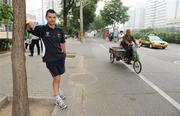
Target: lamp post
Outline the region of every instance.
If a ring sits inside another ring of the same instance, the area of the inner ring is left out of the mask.
[[[6,32],[6,38],[9,39],[9,20],[10,22],[9,18],[7,24],[5,24]],[[7,5],[10,5],[10,1],[8,0],[3,0],[3,3]]]
[[[84,30],[83,27],[84,29],[83,24],[84,20],[83,19],[83,8],[89,4],[89,3],[88,1],[85,5],[84,2],[84,0],[79,0],[79,1],[76,5],[76,6],[80,6],[80,40],[82,40],[84,36]]]

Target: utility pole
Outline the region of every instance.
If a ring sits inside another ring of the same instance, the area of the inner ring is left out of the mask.
[[[80,0],[80,40],[82,40],[84,35],[83,28],[83,0]]]
[[[5,31],[6,29],[6,38],[9,39],[9,19],[6,25],[5,23],[5,29],[6,27]],[[3,0],[3,3],[7,5],[10,5],[10,1],[8,0]]]

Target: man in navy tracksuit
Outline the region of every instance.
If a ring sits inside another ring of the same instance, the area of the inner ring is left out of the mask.
[[[47,23],[46,25],[36,26],[35,27],[33,22],[28,22],[27,25],[27,30],[34,35],[39,37],[42,38],[43,48],[43,62],[45,62],[48,69],[53,77],[53,91],[56,101],[56,105],[63,109],[67,108],[67,106],[64,102],[65,96],[61,94],[61,96],[59,90],[60,86],[61,76],[65,71],[65,60],[66,54],[65,41],[64,34],[62,29],[57,27],[56,24],[56,13],[54,10],[50,9],[46,12],[46,17]]]

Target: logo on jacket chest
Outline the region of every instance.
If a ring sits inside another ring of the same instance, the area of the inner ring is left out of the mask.
[[[57,36],[59,38],[61,38],[61,34],[58,33]]]
[[[46,32],[45,36],[48,37],[50,37],[50,32]]]

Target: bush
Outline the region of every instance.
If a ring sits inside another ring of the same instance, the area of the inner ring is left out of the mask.
[[[0,51],[6,51],[10,49],[11,41],[10,39],[0,39]]]
[[[143,38],[144,36],[148,34],[153,33],[160,37],[161,39],[170,43],[175,43],[180,44],[180,31],[173,31],[175,32],[171,31],[163,30],[159,30],[153,29],[155,30],[151,29],[144,29],[142,30],[133,32],[133,36],[137,39]]]
[[[133,33],[133,35],[135,39],[139,39],[143,37],[144,36],[140,33]]]
[[[180,44],[180,33],[172,32],[161,32],[157,34],[159,35],[158,36],[162,39],[170,43],[176,43]]]

